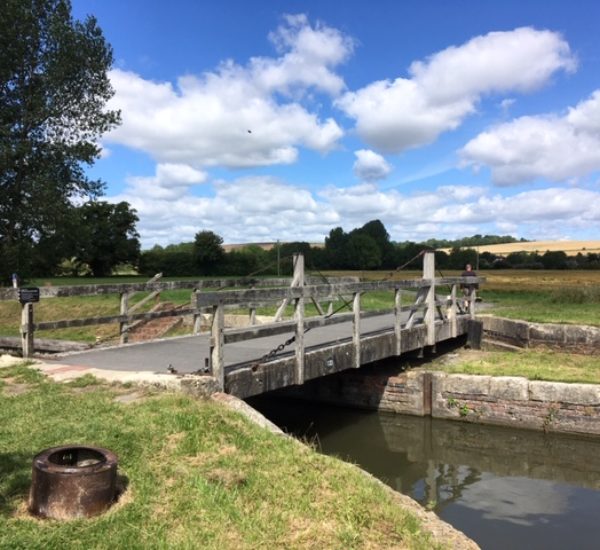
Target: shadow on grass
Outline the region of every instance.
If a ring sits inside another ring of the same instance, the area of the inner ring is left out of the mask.
[[[12,515],[16,512],[20,502],[26,499],[28,494],[31,481],[32,456],[20,453],[0,453],[0,517],[8,517]]]

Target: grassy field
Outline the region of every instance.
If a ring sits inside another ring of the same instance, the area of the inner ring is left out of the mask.
[[[500,316],[536,322],[574,323],[600,326],[600,271],[586,270],[545,271],[541,270],[487,270],[479,273],[487,279],[479,294],[487,311]],[[119,310],[118,295],[89,297],[45,299],[35,306],[35,318],[37,322],[117,314]],[[117,339],[119,327],[115,324],[38,332],[37,337],[93,342],[99,339],[104,340]],[[19,335],[20,309],[18,302],[0,302],[0,336],[15,336]],[[389,279],[410,279],[420,277],[422,272],[413,270],[397,272],[368,271],[360,272],[327,272],[328,275],[348,275],[359,276],[366,280]],[[367,310],[393,308],[393,297],[391,292],[369,292],[362,296],[362,307]],[[65,278],[32,281],[33,284],[78,284],[108,282],[129,282],[146,280],[145,278],[119,277],[104,279],[83,278],[79,279]],[[189,289],[161,292],[161,300],[180,305],[189,303],[191,296]],[[259,314],[269,315],[274,313],[275,307],[258,310]],[[460,276],[459,271],[446,271],[443,276]],[[131,299],[132,304],[144,296],[141,292]],[[307,307],[307,314],[317,313],[310,303]],[[408,304],[412,298],[408,292],[403,303]],[[443,295],[451,290],[442,288],[439,293]],[[190,329],[178,329],[179,334],[184,333]],[[337,301],[334,307],[339,308],[343,302]],[[291,307],[286,314],[291,314]],[[248,312],[239,311],[242,315]]]
[[[274,548],[435,548],[420,522],[393,495],[348,464],[320,454],[288,438],[274,435],[219,405],[182,396],[144,389],[104,385],[90,377],[68,384],[57,384],[42,378],[37,372],[22,366],[0,368],[0,548],[128,549],[205,548],[213,549]],[[26,505],[33,456],[43,449],[68,443],[106,447],[116,453],[126,490],[108,513],[93,519],[62,522],[34,519],[27,514]]]

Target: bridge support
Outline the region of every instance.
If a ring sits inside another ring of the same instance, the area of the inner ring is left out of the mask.
[[[217,381],[220,391],[224,391],[225,385],[224,344],[224,303],[220,303],[213,307],[211,331],[210,354],[212,375]]]
[[[435,257],[434,252],[428,252],[430,251],[424,253],[423,266],[423,279],[428,282],[427,294],[425,298],[426,310],[424,320],[427,332],[426,341],[426,345],[431,346],[435,345],[436,341],[435,328],[435,315],[436,309],[435,286]]]
[[[295,331],[295,373],[294,380],[295,384],[303,384],[305,377],[304,369],[305,365],[304,356],[304,331],[305,303],[304,295],[295,299],[295,308],[294,317],[296,322]],[[294,274],[293,279],[298,287],[304,287],[305,282],[304,273],[304,256],[301,254],[294,254],[293,260],[294,262]]]
[[[360,368],[361,364],[361,337],[360,330],[361,322],[360,324],[361,316],[360,308],[361,300],[361,292],[355,292],[353,300],[353,357],[352,366],[355,368]]]

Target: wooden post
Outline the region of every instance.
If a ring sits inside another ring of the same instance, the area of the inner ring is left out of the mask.
[[[304,368],[304,327],[305,305],[305,299],[303,295],[300,298],[296,299],[294,317],[296,321],[295,332],[295,357],[296,361],[295,376],[295,384],[303,384],[305,375]],[[295,254],[293,258],[294,266],[294,280],[297,286],[303,289],[305,280],[304,267],[304,258],[302,254]]]
[[[435,256],[433,252],[425,252],[423,262],[423,279],[430,282],[426,297],[426,309],[424,321],[426,326],[427,333],[426,340],[426,345],[433,346],[436,344],[435,333],[435,312],[436,308],[435,301]]]
[[[360,292],[355,292],[353,300],[353,368],[360,368],[361,364],[360,346],[361,342],[360,325],[360,299],[361,295]]]
[[[200,289],[194,289],[191,294],[191,306],[194,310],[193,316],[192,335],[198,335],[201,330],[201,311],[198,307],[197,302],[197,295]]]
[[[120,294],[120,315],[128,315],[128,301],[129,295],[126,291]],[[128,325],[127,321],[120,323],[120,344],[124,344],[128,342]]]
[[[448,316],[450,322],[451,330],[451,337],[453,338],[457,337],[458,332],[457,325],[457,285],[453,284],[451,288],[451,302],[449,311]]]
[[[33,303],[22,303],[21,328],[21,336],[22,354],[23,358],[30,358],[34,352],[34,328]]]
[[[256,325],[256,307],[250,307],[249,310],[249,324],[252,326]]]
[[[470,319],[475,319],[475,310],[476,294],[476,290],[474,287],[471,291],[469,298],[469,311]]]
[[[221,303],[213,307],[211,330],[211,348],[210,352],[212,377],[216,378],[220,391],[224,391],[225,386],[224,351],[224,305]]]
[[[399,287],[395,289],[394,312],[394,317],[395,339],[396,355],[400,356],[402,352],[401,340],[402,320],[402,291]]]

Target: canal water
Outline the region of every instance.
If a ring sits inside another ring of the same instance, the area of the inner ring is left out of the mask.
[[[469,536],[484,549],[600,549],[600,440],[546,434],[539,432],[342,408],[288,398],[262,397],[250,400],[250,404],[286,431],[314,443],[319,451],[357,464],[395,489],[408,495]]]

